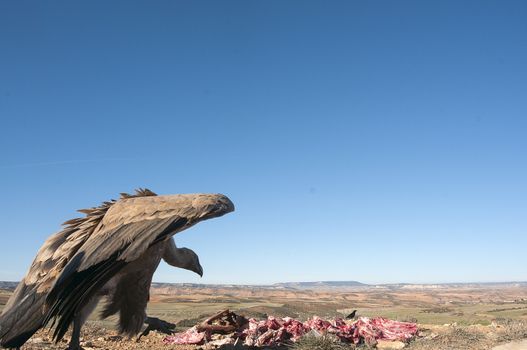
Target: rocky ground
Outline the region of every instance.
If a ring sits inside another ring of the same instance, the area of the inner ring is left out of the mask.
[[[527,339],[527,323],[522,321],[510,320],[498,320],[487,326],[477,325],[463,326],[459,326],[455,324],[445,325],[420,325],[420,336],[407,346],[407,350],[488,350],[500,344],[505,344],[517,340]]]
[[[116,331],[104,328],[89,322],[83,328],[83,332],[81,340],[81,346],[86,350],[91,350],[95,349],[102,350],[120,349],[124,350],[143,349],[173,349],[176,347],[164,345],[163,339],[166,335],[155,332],[150,332],[150,334],[141,338],[139,341],[135,339],[128,339],[119,335]],[[57,344],[53,343],[51,339],[51,333],[46,330],[41,330],[34,335],[22,348],[22,350],[41,350],[45,349],[56,350],[65,350],[69,341],[68,335]],[[178,346],[177,349],[185,350],[195,349],[195,346]]]
[[[527,338],[527,325],[521,322],[503,320],[487,326],[476,325],[468,326],[459,326],[455,324],[445,325],[420,325],[419,337],[407,344],[396,342],[381,342],[377,345],[378,349],[438,350],[488,350],[498,345],[509,343]],[[82,340],[81,344],[85,350],[121,349],[125,350],[142,349],[162,349],[195,350],[199,349],[208,350],[208,346],[193,346],[167,345],[163,343],[164,334],[153,332],[137,341],[136,339],[127,339],[120,336],[114,330],[105,328],[95,323],[91,322],[84,327]],[[57,344],[51,342],[49,331],[40,331],[21,349],[26,350],[40,350],[44,349],[63,350],[67,348],[68,337]],[[324,350],[338,350],[352,349],[352,347],[336,344],[334,348],[324,347]],[[526,349],[525,345],[511,345],[510,349],[517,350]],[[310,348],[319,349],[323,348],[306,346],[296,347],[300,350],[306,350]],[[363,345],[362,349],[369,348]]]

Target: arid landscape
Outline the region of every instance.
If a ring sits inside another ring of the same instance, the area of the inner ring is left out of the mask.
[[[419,326],[419,336],[404,347],[408,349],[490,349],[496,345],[527,338],[527,283],[475,284],[414,285],[410,284],[369,286],[354,282],[344,283],[323,282],[304,284],[282,284],[262,286],[169,284],[153,283],[148,314],[176,324],[178,331],[182,331],[221,310],[228,309],[250,317],[264,318],[270,315],[281,317],[289,316],[303,320],[315,315],[329,319],[346,316],[356,308],[358,316],[375,317],[379,316],[402,321],[417,322]],[[124,339],[118,336],[113,327],[115,320],[111,319],[100,321],[94,317],[83,331],[83,347],[97,349],[196,348],[192,346],[163,345],[164,334],[152,332],[138,342]],[[41,331],[26,345],[24,349],[63,349],[66,343],[54,345],[49,341],[49,333]],[[5,282],[0,293],[0,308],[5,304],[14,286]]]
[[[527,244],[527,0],[434,0],[326,1],[316,0],[84,1],[0,0],[0,182],[3,186],[0,207],[0,349],[35,350],[368,350],[527,350],[527,271],[524,257]]]

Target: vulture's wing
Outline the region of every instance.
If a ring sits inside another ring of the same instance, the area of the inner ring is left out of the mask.
[[[26,275],[19,284],[5,306],[0,317],[0,347],[15,348],[22,346],[37,330],[43,326],[46,313],[46,297],[64,268],[90,236],[98,225],[108,210],[116,202],[112,200],[93,208],[80,210],[80,212],[85,213],[85,217],[73,219],[64,223],[65,227],[59,232],[48,238],[39,250]],[[146,189],[138,189],[134,195],[122,193],[122,198],[153,196],[157,195]]]
[[[62,271],[64,267],[86,240],[97,218],[93,215],[88,217],[83,220],[79,219],[70,220],[65,228],[48,239],[39,250],[29,270],[17,287],[5,306],[0,317],[0,346],[9,348],[14,347],[19,347],[37,331],[43,324],[45,313],[45,300],[55,281]]]
[[[40,249],[27,274],[18,285],[6,304],[0,317],[0,346],[5,347],[19,347],[37,331],[42,325],[44,318],[44,312],[46,296],[56,278],[69,257],[66,250],[62,249],[64,244],[69,245],[75,240],[67,239],[71,236],[72,230],[66,229],[49,238]]]
[[[52,319],[56,327],[54,335],[55,340],[61,339],[67,330],[75,315],[96,293],[100,288],[129,263],[141,257],[148,248],[201,221],[223,215],[234,210],[232,202],[223,195],[196,194],[192,195],[178,195],[129,198],[120,200],[111,206],[95,230],[67,264],[47,297],[47,303],[50,308],[45,320],[45,324]]]

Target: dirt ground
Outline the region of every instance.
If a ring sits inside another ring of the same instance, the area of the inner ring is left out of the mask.
[[[250,317],[262,318],[271,315],[281,317],[288,316],[303,319],[316,315],[327,318],[342,317],[355,308],[359,316],[381,316],[402,321],[418,322],[420,332],[417,338],[404,347],[410,350],[488,350],[499,344],[505,344],[515,340],[527,339],[527,286],[509,286],[497,288],[452,287],[444,288],[361,288],[354,290],[297,290],[249,287],[222,287],[208,288],[182,285],[154,288],[148,310],[148,314],[177,324],[177,330],[182,331],[208,316],[227,308]],[[137,341],[121,338],[114,329],[115,319],[98,321],[95,313],[83,330],[83,349],[173,349],[184,350],[197,348],[193,346],[166,345],[162,342],[165,335],[153,332]],[[56,345],[51,342],[49,332],[44,330],[38,332],[22,349],[28,350],[43,349],[66,349],[68,338]],[[0,309],[9,296],[10,291],[0,291]]]
[[[409,350],[488,350],[499,344],[505,344],[514,340],[527,338],[527,325],[510,321],[505,324],[493,324],[489,326],[474,325],[470,326],[442,325],[420,325],[420,335],[404,347]],[[89,322],[84,328],[81,344],[85,350],[100,349],[121,349],[125,350],[146,349],[169,349],[186,350],[207,349],[207,346],[191,346],[167,345],[163,343],[164,334],[152,332],[138,341],[134,339],[127,339],[120,336],[113,330],[102,327],[93,322]],[[67,348],[68,337],[57,344],[51,342],[49,331],[40,331],[21,349],[26,350],[41,350],[45,349],[62,350]],[[339,348],[342,349],[353,349],[352,345]],[[364,345],[362,349],[368,349]],[[241,350],[245,348],[236,347]]]

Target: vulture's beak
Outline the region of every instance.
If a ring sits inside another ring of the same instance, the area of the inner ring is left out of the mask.
[[[192,271],[196,273],[201,277],[203,277],[203,270],[202,266],[198,263],[198,265],[193,268]]]

